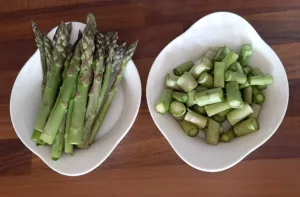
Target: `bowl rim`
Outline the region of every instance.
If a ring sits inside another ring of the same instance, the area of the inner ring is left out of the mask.
[[[274,135],[278,128],[281,124],[285,116],[287,109],[289,101],[289,91],[288,78],[284,67],[279,57],[269,45],[263,40],[259,34],[255,29],[246,19],[239,15],[231,12],[226,12],[223,11],[219,12],[214,12],[206,15],[202,17],[198,20],[189,28],[186,31],[179,35],[165,46],[156,58],[153,63],[149,72],[147,81],[146,94],[147,103],[149,110],[151,116],[155,124],[160,131],[166,139],[172,148],[181,159],[190,166],[196,169],[201,171],[212,172],[218,172],[226,170],[232,167],[241,161],[255,150],[261,146]],[[183,157],[181,153],[177,150],[166,135],[163,130],[157,122],[152,113],[156,113],[150,103],[149,99],[148,94],[150,94],[148,86],[150,80],[151,72],[153,72],[154,66],[167,49],[171,45],[177,40],[184,36],[196,26],[201,22],[201,20],[215,15],[231,15],[237,17],[241,19],[249,25],[256,33],[259,40],[269,47],[271,52],[280,64],[284,71],[283,77],[287,82],[285,88],[287,92],[287,96],[285,102],[284,111],[279,119],[280,119],[274,129],[270,136],[267,137],[258,144],[245,152],[243,155],[234,162],[229,165],[222,167],[214,169],[209,169],[197,166],[196,166]]]

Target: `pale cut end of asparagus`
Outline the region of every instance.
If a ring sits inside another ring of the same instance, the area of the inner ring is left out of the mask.
[[[254,112],[248,117],[257,118],[258,118],[259,115],[261,110],[261,106],[257,104],[253,103],[252,104],[251,106]]]
[[[224,88],[225,78],[224,80],[225,70],[225,63],[223,62],[215,62],[214,69],[214,87],[220,87]]]
[[[223,62],[225,63],[225,69],[228,69],[230,66],[231,65],[237,60],[239,56],[237,56],[239,55],[235,53],[231,51],[231,53],[230,51],[222,61]]]
[[[235,109],[230,112],[227,114],[227,118],[231,125],[233,126],[240,122],[241,121],[245,118],[252,114],[254,112],[250,105],[247,103],[243,103],[243,106],[241,108]]]
[[[206,72],[204,72],[199,76],[198,81],[198,83],[205,87],[210,88],[214,87],[213,86],[214,80],[212,76]]]
[[[196,125],[200,128],[205,128],[207,123],[207,118],[190,110],[189,109],[184,118],[184,120],[185,120],[191,123]]]
[[[182,128],[187,135],[191,137],[196,137],[194,136],[198,135],[199,131],[199,128],[195,125],[191,123],[184,120],[180,122],[180,124]]]
[[[254,95],[262,93],[262,91],[261,90],[256,87],[258,86],[252,86],[252,94]]]
[[[258,94],[253,95],[253,103],[260,104],[264,102],[265,101],[265,97],[262,93],[258,93]]]
[[[178,101],[172,101],[169,108],[169,111],[174,118],[178,120],[183,120],[186,113],[186,108],[184,104]]]
[[[171,74],[167,74],[165,78],[165,87],[171,89],[180,91],[182,90],[178,84],[177,85],[177,81],[179,78],[178,76]]]
[[[188,94],[188,99],[187,104],[186,102],[187,107],[191,107],[195,105],[196,104],[195,95],[196,91],[194,90],[192,91],[186,94]]]
[[[219,113],[226,110],[230,109],[230,106],[229,106],[227,101],[226,100],[222,101],[222,102],[209,105],[207,105],[205,106],[205,110],[208,116],[210,117]]]
[[[228,82],[226,85],[227,102],[231,108],[238,108],[243,102],[242,97],[241,99],[241,94],[239,90],[239,87],[237,82]]]
[[[161,95],[155,105],[155,108],[156,112],[164,114],[168,112],[170,104],[172,99],[172,95],[173,91],[170,89],[164,89],[163,93]]]
[[[190,71],[188,72],[196,79],[198,79],[200,75],[200,74],[204,72],[212,69],[213,68],[213,64],[211,60],[207,57],[205,56],[203,57],[197,61],[195,61],[194,65]]]
[[[208,127],[206,133],[206,143],[209,144],[215,145],[219,143],[220,127],[220,123],[217,122],[210,118],[208,121],[207,126]]]
[[[273,83],[273,77],[269,75],[265,75],[267,76],[252,76],[248,78],[249,84],[252,85],[260,85],[264,86],[265,85],[269,85]]]
[[[239,83],[240,84],[245,84],[247,81],[247,77],[246,75],[235,72],[229,71],[225,71],[225,81],[235,81]]]
[[[190,69],[194,66],[194,62],[192,61],[188,61],[184,63],[175,68],[173,71],[176,76],[180,76],[183,75],[184,72],[189,72]]]
[[[189,72],[185,72],[182,76],[181,75],[177,81],[177,85],[179,85],[183,91],[184,90],[185,92],[189,92],[196,88],[198,84],[197,82]]]
[[[180,102],[185,103],[187,102],[189,97],[188,98],[188,94],[181,92],[173,92],[172,97],[176,100]]]
[[[235,135],[237,136],[241,136],[249,134],[259,130],[259,124],[256,118],[249,118],[241,122],[233,127]]]
[[[196,104],[200,106],[203,106],[211,104],[218,103],[222,101],[223,101],[224,97],[223,96],[223,92],[222,88],[213,88],[215,89],[211,89],[204,91],[200,92],[196,92],[195,95]]]

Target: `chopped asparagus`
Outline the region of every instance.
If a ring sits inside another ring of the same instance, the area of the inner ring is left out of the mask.
[[[245,84],[241,84],[239,85],[239,89],[243,89],[250,86],[249,82],[248,84],[248,79]]]
[[[212,118],[216,121],[220,123],[222,123],[226,120],[227,116],[227,115],[231,110],[232,112],[232,109],[228,109],[226,110],[221,112],[213,116]]]
[[[165,78],[165,87],[168,88],[175,90],[181,91],[182,90],[178,84],[177,85],[177,81],[179,78],[178,76],[171,74],[167,74]]]
[[[163,93],[160,96],[155,105],[155,108],[156,112],[164,114],[168,112],[169,111],[169,107],[172,100],[172,96],[173,92],[171,89],[164,89]]]
[[[185,72],[182,76],[181,75],[177,81],[177,85],[179,85],[183,91],[188,92],[189,92],[196,88],[198,84],[197,82],[189,72]]]
[[[212,69],[213,65],[212,60],[211,60],[207,57],[205,56],[199,59],[199,60],[195,62],[195,64],[191,69],[190,71],[189,71],[194,78],[197,79],[199,78],[200,74],[204,72]]]
[[[269,85],[258,85],[257,88],[261,90],[265,90],[268,86]]]
[[[226,110],[230,109],[230,106],[229,106],[227,101],[225,100],[223,101],[222,102],[209,105],[207,105],[205,106],[205,110],[208,116],[210,117]]]
[[[259,69],[261,68],[253,68],[251,71],[251,75],[254,76],[262,76],[263,74],[261,70]]]
[[[259,124],[256,118],[249,118],[241,122],[233,127],[235,135],[237,136],[241,136],[249,134],[259,130]]]
[[[194,105],[192,109],[192,110],[201,115],[206,116],[207,115],[206,112],[205,107],[200,106],[198,105]]]
[[[252,76],[248,78],[249,84],[252,85],[260,85],[265,86],[263,85],[268,85],[272,84],[273,80],[273,77],[269,75],[265,75],[267,76]]]
[[[194,90],[198,92],[207,90],[209,88],[199,85],[194,89]]]
[[[223,101],[223,92],[222,88],[213,88],[215,89],[211,89],[204,91],[200,92],[196,92],[195,95],[196,104],[200,106],[203,106],[216,103]]]
[[[183,120],[186,113],[186,108],[184,104],[178,101],[172,101],[170,104],[169,111],[174,118],[178,120]]]
[[[236,62],[232,64],[228,69],[228,70],[233,72],[237,72],[237,69]]]
[[[252,86],[252,91],[253,95],[255,95],[263,92],[256,87],[258,86]]]
[[[225,69],[228,69],[230,66],[231,65],[238,59],[239,55],[231,51],[231,53],[230,51],[222,61],[223,62],[225,63]]]
[[[189,109],[184,118],[184,120],[196,125],[200,128],[205,128],[207,123],[207,118],[197,113],[190,110]]]
[[[214,145],[219,143],[220,127],[220,123],[217,122],[210,118],[209,118],[207,123],[208,127],[206,133],[206,143],[211,144],[213,144]]]
[[[233,140],[234,137],[235,139],[235,133],[234,135],[233,129],[229,129],[231,130],[226,131],[223,133],[221,135],[219,140],[222,142],[229,142]]]
[[[213,61],[215,58],[218,52],[218,50],[212,50],[212,49],[208,51],[205,55],[206,57]]]
[[[238,108],[243,102],[242,97],[241,99],[241,94],[239,90],[239,87],[237,82],[228,82],[226,85],[226,89],[227,99],[228,103],[231,108]]]
[[[182,128],[187,135],[191,137],[196,137],[194,136],[198,135],[199,131],[199,128],[195,125],[187,121],[184,120],[180,122],[180,124]]]
[[[244,68],[243,66],[243,71],[246,76],[247,74],[247,76],[251,73],[252,69],[250,66],[245,66]]]
[[[242,44],[241,53],[240,51],[239,61],[242,67],[243,66],[244,68],[245,64],[246,66],[249,60],[252,55],[252,46],[249,44],[244,44],[243,46]]]
[[[225,63],[221,62],[215,62],[214,69],[214,87],[220,87],[224,88],[225,74]]]
[[[229,71],[225,71],[225,81],[235,81],[239,83],[240,84],[245,84],[247,81],[247,77],[246,75],[235,72]]]
[[[63,149],[64,141],[64,137],[66,121],[66,114],[65,114],[62,121],[61,122],[60,126],[56,135],[53,143],[51,147],[51,156],[52,160],[57,160],[61,157]]]
[[[248,117],[258,118],[259,114],[261,110],[261,106],[257,104],[253,103],[252,104],[251,106],[254,112]]]
[[[173,92],[172,97],[176,100],[180,102],[185,103],[187,102],[189,98],[188,94],[181,92]]]
[[[250,105],[252,104],[252,86],[248,86],[250,87],[246,87],[244,90],[243,88],[243,100]]]
[[[204,72],[199,76],[198,81],[198,83],[205,87],[210,88],[214,87],[213,86],[214,80],[212,76],[206,72]]]
[[[265,97],[262,93],[258,93],[258,94],[253,95],[253,103],[258,104],[260,104],[264,102],[265,98]]]
[[[192,61],[188,61],[184,63],[175,68],[173,71],[176,76],[180,76],[184,74],[184,72],[189,72],[190,69],[194,66],[194,62]]]
[[[188,108],[194,106],[196,104],[195,95],[196,91],[194,90],[192,91],[186,94],[188,94],[188,100],[186,104]]]
[[[243,106],[241,108],[235,109],[230,112],[227,114],[227,118],[231,125],[233,126],[238,123],[242,120],[250,115],[254,112],[251,107],[248,103],[243,103]]]
[[[240,74],[246,75],[244,72],[242,67],[240,63],[238,62],[236,62],[236,66],[237,70],[236,72]]]
[[[215,57],[215,61],[222,61],[230,52],[230,51],[225,45],[224,47],[220,47],[216,56]]]

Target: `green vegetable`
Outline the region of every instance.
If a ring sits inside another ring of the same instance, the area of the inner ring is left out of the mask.
[[[240,84],[245,84],[247,82],[247,78],[246,75],[237,73],[238,72],[226,71],[225,72],[225,81],[235,81],[239,83]]]
[[[179,78],[178,76],[171,74],[167,74],[165,78],[165,87],[171,89],[180,91],[182,90],[178,84],[177,86],[177,81]]]
[[[179,76],[183,75],[184,72],[189,72],[190,69],[194,66],[194,62],[192,61],[188,61],[184,63],[175,68],[173,71],[175,75]]]
[[[247,74],[247,76],[251,73],[252,69],[250,66],[245,66],[244,68],[243,66],[243,71],[246,76]]]
[[[251,106],[254,112],[248,117],[258,118],[259,114],[261,110],[261,106],[257,104],[253,103],[252,104]]]
[[[210,117],[226,110],[230,109],[230,107],[225,99],[224,101],[217,103],[209,105],[207,105],[205,106],[205,110],[208,116]]]
[[[226,85],[227,102],[231,108],[238,108],[243,102],[242,97],[241,99],[241,94],[239,90],[239,87],[237,82],[228,82]]]
[[[224,88],[225,74],[225,63],[221,62],[215,62],[214,69],[214,87],[220,87]]]
[[[192,110],[201,115],[206,116],[207,115],[206,112],[205,107],[197,105],[194,105],[192,109]]]
[[[200,75],[200,74],[204,72],[212,69],[213,65],[212,61],[207,57],[203,56],[205,57],[203,57],[197,61],[196,60],[195,64],[190,71],[189,71],[192,76],[196,79],[198,79]]]
[[[221,47],[220,47],[218,52],[215,58],[215,61],[222,61],[230,52],[230,50],[225,46]]]
[[[248,78],[248,81],[250,85],[268,85],[272,84],[273,80],[273,77],[269,75],[265,75],[267,76],[252,76]]]
[[[208,120],[207,126],[208,124],[206,134],[206,143],[211,144],[217,144],[219,143],[220,127],[220,123],[217,122],[210,118]]]
[[[258,93],[258,94],[253,95],[253,103],[258,104],[260,104],[264,102],[265,98],[265,97],[262,93]]]
[[[184,104],[180,102],[176,101],[172,101],[170,104],[169,111],[174,118],[178,120],[183,120],[186,113],[186,108]]]
[[[183,91],[188,92],[189,92],[196,88],[198,84],[197,82],[190,73],[186,72],[181,76],[180,76],[178,80],[177,81],[177,85],[179,85]]]
[[[225,69],[228,69],[230,66],[231,65],[238,59],[239,55],[231,51],[231,53],[230,51],[222,61],[223,62],[225,63]]]
[[[227,115],[231,110],[232,112],[232,109],[228,109],[226,110],[221,112],[213,116],[212,118],[216,121],[220,123],[224,122],[226,120],[227,116]]]
[[[195,95],[196,91],[194,90],[192,91],[186,94],[188,94],[188,100],[186,104],[188,108],[194,106],[196,104]]]
[[[60,126],[56,135],[53,143],[51,149],[51,156],[52,160],[57,160],[61,157],[63,149],[64,140],[64,136],[66,120],[66,114],[65,114],[62,121],[61,122]]]
[[[207,122],[207,118],[197,113],[190,110],[186,113],[186,114],[184,118],[184,120],[196,125],[200,128],[202,128],[206,127]]]
[[[210,88],[214,87],[213,86],[214,80],[212,76],[206,72],[203,72],[198,79],[198,83],[205,87]]]
[[[191,137],[196,137],[194,136],[198,135],[199,131],[199,128],[195,125],[191,123],[184,120],[180,122],[180,124],[182,128],[187,135]]]
[[[250,87],[246,87],[244,90],[243,88],[243,100],[250,105],[252,104],[252,86],[248,86]]]
[[[199,85],[194,89],[194,90],[198,92],[207,90],[209,88]]]
[[[242,120],[250,115],[254,112],[251,107],[248,103],[243,103],[243,106],[241,108],[235,109],[230,112],[227,114],[227,118],[231,125],[233,126],[238,123]]]
[[[241,53],[240,51],[239,61],[241,65],[242,66],[246,66],[249,60],[252,55],[252,46],[249,44],[244,44],[243,46],[242,44]]]
[[[256,118],[249,118],[245,120],[234,126],[233,129],[236,136],[241,136],[249,134],[259,130],[259,124]]]
[[[234,137],[235,139],[235,133],[234,135],[233,129],[231,129],[222,133],[219,140],[222,142],[229,142],[233,140]]]
[[[180,102],[185,103],[187,102],[189,98],[188,94],[181,92],[173,92],[172,97],[176,100]]]
[[[173,92],[171,89],[164,89],[163,93],[160,96],[158,100],[155,105],[155,108],[156,112],[164,114],[168,112],[169,111],[169,107],[172,100],[172,96]]]
[[[196,104],[200,106],[203,106],[216,103],[223,101],[223,92],[222,88],[213,88],[215,89],[211,89],[204,91],[200,92],[196,92],[195,95]]]

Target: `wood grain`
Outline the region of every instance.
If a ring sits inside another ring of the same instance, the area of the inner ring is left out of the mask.
[[[2,0],[0,10],[0,63],[0,196],[56,196],[94,196],[123,197],[160,196],[169,197],[210,196],[279,197],[283,196],[292,197],[300,197],[299,182],[300,173],[299,169],[300,163],[300,104],[300,69],[299,65],[300,55],[300,0],[294,0],[285,1],[279,0],[252,1],[240,0],[229,0],[225,1],[215,0],[72,0],[65,1],[55,0],[18,0],[12,1]],[[218,173],[206,173],[195,170],[183,162],[176,154],[154,124],[148,109],[145,92],[147,78],[153,62],[163,47],[187,29],[202,16],[217,11],[230,11],[241,15],[253,25],[262,37],[275,51],[283,62],[288,76],[290,92],[289,104],[286,116],[278,130],[266,143],[244,159],[241,163],[228,170]],[[78,177],[65,177],[55,173],[25,147],[17,137],[10,121],[9,106],[10,94],[13,83],[19,71],[27,60],[36,50],[30,24],[31,19],[36,20],[43,31],[49,31],[61,21],[84,21],[85,15],[89,12],[93,12],[96,16],[98,25],[102,31],[115,30],[119,31],[121,41],[132,41],[139,38],[140,45],[134,59],[141,77],[143,90],[141,107],[137,118],[130,131],[104,163],[92,172],[84,176]]]

